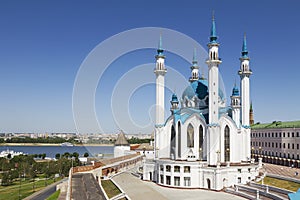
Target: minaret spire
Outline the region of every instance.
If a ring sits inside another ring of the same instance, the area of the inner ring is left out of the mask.
[[[162,47],[162,34],[160,34],[159,42],[157,51],[158,55],[161,55],[162,56],[164,51]]]
[[[199,70],[198,62],[196,58],[196,48],[194,48],[193,57],[191,69],[191,76],[189,80],[191,82],[199,80],[199,74],[198,70]]]
[[[242,58],[248,58],[247,41],[246,43],[246,33],[244,33],[243,43],[242,48]]]
[[[194,48],[193,57],[193,61],[192,62],[193,66],[195,66],[199,63],[198,62],[196,58],[196,48]]]
[[[249,117],[250,121],[250,125],[253,125],[254,123],[254,118],[253,109],[252,102],[251,100],[250,106]]]
[[[217,38],[216,29],[215,19],[214,12],[213,10],[212,19],[211,33],[210,36],[210,43],[217,43],[217,41],[216,41],[218,37]]]

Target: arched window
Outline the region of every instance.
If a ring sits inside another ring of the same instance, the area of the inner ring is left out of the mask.
[[[224,131],[224,150],[225,162],[228,161],[230,161],[230,130],[227,124]]]
[[[191,147],[190,148],[194,147],[194,128],[190,123],[187,128],[187,147]]]
[[[203,127],[204,126],[200,125],[199,130],[199,160],[203,160]]]
[[[171,143],[170,141],[171,145],[171,147],[170,154],[172,155],[170,155],[171,159],[175,159],[175,155],[176,143],[176,135],[175,130],[173,125],[172,124],[171,131]]]
[[[181,157],[181,124],[182,123],[178,122],[178,157]]]

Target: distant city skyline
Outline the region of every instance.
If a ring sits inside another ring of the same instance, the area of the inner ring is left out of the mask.
[[[232,88],[235,82],[239,85],[238,68],[243,36],[246,31],[249,54],[251,59],[250,66],[253,72],[250,82],[255,122],[290,121],[299,120],[300,108],[299,104],[300,68],[297,62],[300,52],[297,48],[300,44],[300,28],[298,23],[300,3],[296,1],[254,1],[246,3],[231,0],[226,2],[210,1],[190,1],[183,3],[168,1],[151,1],[147,2],[133,1],[126,2],[110,1],[92,1],[88,2],[76,1],[45,1],[41,2],[30,0],[28,1],[12,1],[0,3],[0,22],[1,26],[0,39],[0,89],[1,93],[0,108],[0,132],[76,132],[76,127],[73,120],[72,97],[75,79],[79,69],[85,59],[93,49],[103,41],[121,32],[135,28],[152,27],[175,30],[194,39],[206,49],[210,31],[212,10],[214,10],[216,19],[217,32],[220,44],[219,52],[223,62],[219,69],[224,81],[228,106]],[[95,113],[102,126],[104,132],[113,133],[121,129],[128,133],[151,133],[150,127],[153,123],[149,117],[153,112],[152,106],[155,102],[155,91],[154,84],[145,85],[137,89],[128,100],[131,117],[137,126],[121,126],[116,123],[111,110],[111,98],[113,94],[114,88],[122,76],[137,66],[150,62],[147,69],[154,69],[156,49],[152,48],[133,51],[120,57],[109,66],[99,81],[95,94]],[[194,46],[190,48],[190,60],[186,60],[166,50],[166,64],[176,70],[188,80],[190,76],[190,63]],[[169,115],[170,99],[174,90],[180,98],[182,92],[175,86],[165,93],[166,117]],[[98,128],[93,127],[85,132],[99,132]],[[155,82],[155,76],[152,71],[149,75]],[[86,126],[89,127],[89,119],[85,119]],[[153,46],[157,46],[159,34]],[[199,65],[207,70],[207,65]],[[167,73],[166,82],[169,77]]]

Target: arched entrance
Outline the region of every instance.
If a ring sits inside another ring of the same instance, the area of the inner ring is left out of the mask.
[[[207,188],[210,189],[211,189],[211,183],[210,179],[207,179]]]
[[[223,188],[229,187],[228,186],[228,181],[225,177],[223,180]]]

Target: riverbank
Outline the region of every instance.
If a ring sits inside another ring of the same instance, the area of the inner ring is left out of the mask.
[[[54,144],[56,143],[0,143],[0,146],[61,146],[61,144],[60,143]],[[114,146],[114,144],[76,144],[73,146]]]

